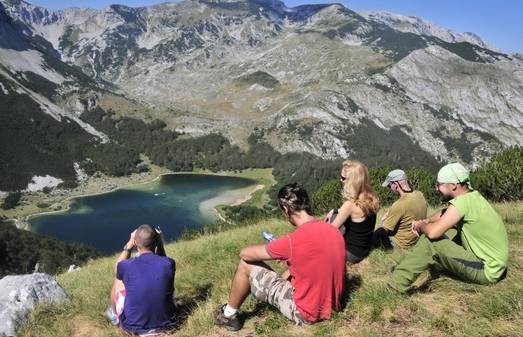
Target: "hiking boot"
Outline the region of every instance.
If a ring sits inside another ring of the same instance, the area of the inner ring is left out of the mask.
[[[226,305],[227,304],[222,304],[224,305],[219,306],[216,311],[215,322],[216,325],[224,327],[230,331],[237,331],[241,329],[242,325],[237,313],[230,317],[226,317],[224,314],[224,309]]]

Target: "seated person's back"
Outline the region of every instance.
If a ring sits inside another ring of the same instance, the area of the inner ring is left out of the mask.
[[[348,160],[343,162],[340,174],[340,180],[342,184],[342,194],[344,201],[339,209],[330,211],[325,220],[343,232],[345,241],[347,262],[353,264],[358,263],[368,256],[372,247],[372,243],[373,233],[376,221],[376,214],[379,207],[378,199],[374,192],[370,183],[370,179],[367,167],[361,162],[354,160]]]
[[[174,290],[175,263],[171,258],[163,256],[159,256],[153,253],[146,253],[132,259],[122,261],[118,264],[117,271],[117,278],[123,281],[126,293],[124,309],[120,317],[123,328],[127,331],[133,331],[140,332],[147,330],[161,328],[167,328],[172,324],[175,313],[173,300]]]
[[[343,225],[345,227],[345,231],[343,235],[346,243],[347,249],[350,249],[350,252],[356,256],[360,257],[364,257],[368,256],[371,250],[372,242],[372,237],[376,222],[376,214],[372,212],[354,222],[352,218],[348,218]]]
[[[138,334],[163,332],[172,328],[175,324],[174,289],[175,261],[166,256],[161,235],[149,225],[142,225],[133,232],[118,259],[116,263],[116,276],[111,293],[112,304],[108,311],[108,317],[114,325],[118,325],[127,332]],[[131,259],[131,252],[135,247],[138,251],[138,255]]]
[[[414,190],[414,191],[404,193],[392,206],[388,212],[388,216],[383,222],[383,227],[393,233],[398,245],[402,248],[408,248],[415,244],[418,238],[416,234],[411,231],[411,225],[413,221],[424,219],[427,214],[427,204],[423,195],[420,191]]]
[[[306,223],[287,235],[269,243],[266,248],[270,256],[277,260],[284,260],[288,262],[291,277],[290,281],[294,289],[293,297],[303,318],[312,322],[331,318],[331,308],[339,309],[341,295],[345,273],[344,262],[345,258],[343,248],[344,244],[338,229],[320,220],[315,220]]]
[[[417,242],[418,236],[411,231],[411,224],[415,221],[426,218],[427,212],[427,203],[423,194],[419,191],[411,189],[406,173],[400,169],[390,171],[382,185],[384,187],[388,187],[392,193],[398,195],[399,197],[381,219],[381,225],[374,233],[374,245],[386,248],[393,248],[389,237],[394,237],[394,241],[401,249],[409,249]]]
[[[292,232],[268,243],[248,246],[241,250],[240,255],[241,259],[233,279],[228,301],[216,309],[216,324],[233,331],[240,330],[243,324],[238,314],[238,310],[250,293],[259,300],[275,306],[286,317],[299,325],[315,323],[320,320],[330,319],[332,310],[340,309],[340,301],[345,279],[345,259],[344,242],[340,232],[329,224],[314,218],[311,214],[311,204],[307,193],[298,183],[284,185],[278,193],[278,204],[282,213],[296,229]],[[289,269],[279,275],[262,261],[277,260],[285,261]]]

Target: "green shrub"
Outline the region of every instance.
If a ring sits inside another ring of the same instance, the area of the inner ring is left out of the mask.
[[[494,156],[475,171],[471,174],[471,181],[473,188],[477,189],[484,197],[492,201],[513,201],[523,199],[523,146],[513,146]]]
[[[1,208],[5,210],[10,209],[16,207],[18,204],[21,198],[21,192],[17,191],[16,192],[12,192],[7,195],[3,202],[1,206]]]
[[[378,197],[380,202],[380,206],[385,205],[389,205],[393,203],[397,198],[390,190],[388,187],[382,187],[381,184],[385,179],[387,175],[392,169],[389,167],[373,167],[369,169],[369,174],[371,185]]]
[[[337,180],[330,180],[322,185],[312,196],[312,202],[315,214],[320,215],[327,213],[330,209],[337,208],[342,204],[343,200],[341,193],[341,183]]]
[[[253,223],[259,220],[264,219],[274,214],[268,210],[264,208],[260,208],[248,205],[238,205],[236,206],[224,206],[222,207],[224,215],[227,220],[237,224],[245,222]]]
[[[64,182],[60,183],[57,187],[59,188],[68,189],[72,189],[77,187],[78,185],[78,183],[75,178],[70,178],[72,179],[65,179]]]
[[[39,266],[39,271],[47,273],[53,274],[65,271],[71,264],[82,265],[90,259],[99,257],[100,253],[93,248],[75,243],[66,243],[52,237],[18,229],[12,223],[0,223],[0,278],[6,275],[31,273],[38,262]]]
[[[429,171],[421,168],[409,168],[406,172],[408,178],[412,189],[417,190],[422,192],[426,200],[430,205],[435,206],[439,205],[441,201],[439,194],[435,188],[436,176]]]

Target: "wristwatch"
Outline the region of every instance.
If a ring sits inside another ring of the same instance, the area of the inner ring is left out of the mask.
[[[128,248],[126,243],[123,248],[123,250],[128,251],[126,252],[131,253],[133,248]]]

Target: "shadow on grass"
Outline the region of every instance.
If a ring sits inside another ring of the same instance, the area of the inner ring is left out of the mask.
[[[175,330],[179,329],[187,319],[192,313],[199,303],[206,301],[210,293],[212,285],[210,284],[206,284],[201,287],[197,288],[193,294],[188,295],[176,298],[176,308],[175,308],[177,320]]]
[[[261,316],[261,313],[266,310],[271,308],[271,305],[267,303],[258,301],[257,302],[254,309],[250,311],[246,311],[241,313],[241,317],[242,321],[245,321],[253,317],[257,317]],[[275,310],[277,311],[276,307]]]
[[[354,292],[362,286],[362,277],[358,274],[352,274],[350,275],[346,275],[344,292],[343,291],[340,303],[341,306],[340,311],[343,311],[346,307],[349,302],[350,299]]]

